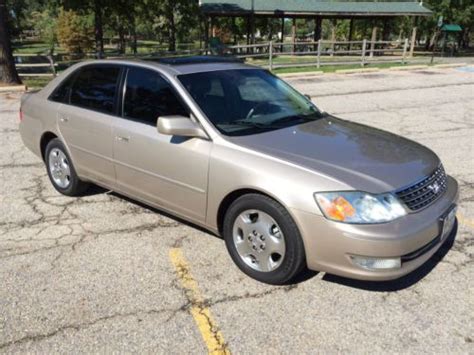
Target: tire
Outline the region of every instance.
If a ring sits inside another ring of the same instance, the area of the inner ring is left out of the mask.
[[[50,180],[54,188],[63,195],[70,196],[80,196],[88,189],[89,184],[80,180],[77,174],[71,159],[68,153],[60,139],[55,138],[48,143],[45,150],[45,163],[47,172]]]
[[[294,221],[285,208],[274,200],[264,195],[256,194],[247,194],[236,199],[229,207],[224,218],[223,229],[223,235],[229,253],[236,265],[247,275],[257,280],[268,284],[279,285],[290,283],[303,269],[306,265],[304,246],[300,233]]]

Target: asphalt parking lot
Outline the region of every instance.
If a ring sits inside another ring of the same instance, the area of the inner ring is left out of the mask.
[[[23,147],[18,131],[18,112],[20,94],[0,94],[0,334],[0,352],[113,352],[204,353],[213,348],[236,353],[392,352],[415,353],[474,353],[474,327],[474,72],[452,68],[348,75],[329,75],[288,79],[291,83],[329,112],[347,119],[371,125],[406,136],[428,146],[440,155],[448,173],[458,179],[461,189],[457,233],[418,271],[400,280],[384,283],[354,281],[322,273],[308,274],[294,285],[275,287],[258,283],[243,275],[233,264],[221,239],[113,193],[95,189],[90,195],[76,199],[60,196],[50,185],[42,162]]]

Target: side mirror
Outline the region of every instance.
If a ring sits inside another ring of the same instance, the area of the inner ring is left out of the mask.
[[[167,135],[189,137],[196,137],[201,138],[208,139],[208,136],[200,126],[187,117],[177,115],[175,116],[162,116],[158,118],[157,125],[157,129],[159,133]]]

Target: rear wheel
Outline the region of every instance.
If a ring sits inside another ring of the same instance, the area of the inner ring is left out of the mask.
[[[57,138],[53,139],[47,144],[45,152],[45,162],[50,180],[56,190],[61,193],[68,196],[77,196],[83,194],[90,185],[80,180],[77,174],[70,158],[62,142]]]
[[[242,271],[254,279],[271,284],[284,284],[289,282],[304,268],[305,262],[304,246],[297,226],[285,208],[269,197],[257,194],[249,194],[239,198],[231,204],[225,216],[223,232],[228,250],[233,260]]]

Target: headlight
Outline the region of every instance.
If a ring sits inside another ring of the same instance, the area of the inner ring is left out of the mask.
[[[353,191],[355,192],[334,192],[316,193],[315,198],[318,205],[326,218],[336,221],[360,224],[381,223],[391,221],[402,216],[406,215],[406,211],[397,198],[390,193],[375,195],[363,192]]]

